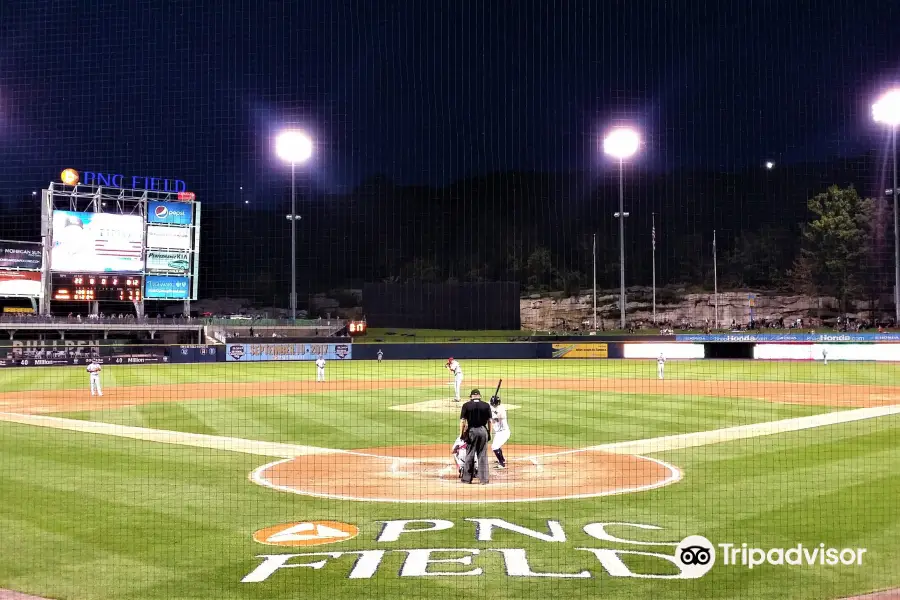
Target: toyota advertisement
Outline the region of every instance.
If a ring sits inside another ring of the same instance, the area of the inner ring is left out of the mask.
[[[144,221],[142,216],[105,213],[76,212],[56,210],[52,214],[53,237],[51,251],[51,268],[56,272],[103,273],[140,273],[143,269],[143,239]]]
[[[192,224],[192,205],[184,203],[152,201],[148,203],[147,216],[148,223],[174,225],[179,225],[188,226]]]

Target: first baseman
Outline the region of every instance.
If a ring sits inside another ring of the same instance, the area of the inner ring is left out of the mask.
[[[315,362],[316,368],[316,382],[325,382],[325,368],[326,362],[323,356],[320,355]]]
[[[87,366],[86,370],[89,374],[90,390],[91,396],[95,396],[95,391],[97,396],[103,396],[100,377],[102,369],[98,361],[95,359]]]
[[[666,359],[661,352],[657,360],[657,365],[658,379],[663,380],[665,373],[665,367]]]
[[[511,431],[508,420],[506,408],[501,405],[501,401],[499,396],[493,396],[490,401],[492,417],[492,429],[493,433],[491,443],[491,449],[497,459],[497,468],[506,469],[506,460],[503,454],[502,447],[510,439]]]
[[[453,382],[455,395],[454,402],[460,402],[460,392],[463,379],[463,372],[458,361],[452,357],[450,357],[445,365],[450,371],[454,378]]]

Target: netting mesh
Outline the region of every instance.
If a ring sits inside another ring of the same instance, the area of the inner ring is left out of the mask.
[[[844,598],[897,590],[900,394],[900,332],[896,324],[895,122],[899,8],[885,2],[469,2],[193,3],[43,1],[0,4],[0,598],[392,598]],[[297,143],[275,144],[285,130],[306,135],[313,151]]]

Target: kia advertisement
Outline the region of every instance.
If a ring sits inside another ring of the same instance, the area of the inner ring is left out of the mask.
[[[190,268],[190,253],[183,251],[157,250],[147,250],[146,267],[147,271],[180,274],[187,274]]]
[[[190,295],[189,277],[148,275],[145,279],[145,290],[144,297],[147,299],[163,299],[182,300],[189,299]]]
[[[29,297],[36,298],[42,296],[41,273],[36,271],[14,271],[0,270],[0,297]]]
[[[192,224],[192,206],[186,203],[168,202],[152,201],[148,203],[147,218],[148,223],[188,226]]]

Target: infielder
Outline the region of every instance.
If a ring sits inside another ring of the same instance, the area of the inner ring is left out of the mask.
[[[499,396],[492,396],[490,402],[492,417],[492,434],[491,449],[497,459],[497,463],[496,468],[502,469],[506,469],[506,460],[503,454],[502,447],[509,440],[511,433],[507,416],[506,408],[501,406],[501,401]]]
[[[665,373],[665,367],[666,359],[661,352],[657,360],[657,365],[658,379],[663,380]]]
[[[93,359],[90,364],[86,368],[86,370],[89,374],[90,390],[91,396],[99,396],[103,396],[100,377],[102,368],[96,359]]]
[[[325,368],[326,362],[323,356],[320,355],[315,362],[316,368],[316,382],[325,382]]]
[[[450,357],[446,365],[445,365],[450,371],[454,378],[453,382],[455,395],[454,402],[460,402],[461,387],[463,380],[463,372],[458,361],[452,357]]]

